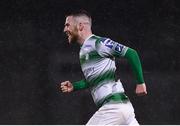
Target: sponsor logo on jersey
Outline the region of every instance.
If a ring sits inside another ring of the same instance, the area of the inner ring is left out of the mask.
[[[117,44],[115,48],[115,51],[122,52],[122,51],[124,47],[124,46],[118,43]]]
[[[101,43],[105,45],[105,46],[118,52],[121,53],[124,47],[123,45],[119,44],[119,43],[114,41],[110,39],[104,38],[102,38],[101,41]]]
[[[93,47],[90,45],[85,45],[84,48]]]

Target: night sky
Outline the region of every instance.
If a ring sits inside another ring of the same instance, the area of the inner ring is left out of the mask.
[[[85,124],[97,109],[91,97],[89,90],[84,90],[75,92],[68,94],[64,94],[58,91],[58,84],[63,81],[67,80],[76,81],[82,79],[83,75],[80,67],[78,55],[80,46],[76,44],[69,45],[66,37],[63,32],[66,13],[80,9],[85,9],[92,15],[93,23],[92,29],[94,34],[101,36],[108,37],[120,43],[137,50],[141,59],[145,81],[148,89],[148,95],[144,97],[137,97],[134,92],[135,88],[135,80],[133,76],[131,68],[125,59],[117,59],[117,78],[120,77],[126,91],[135,109],[136,117],[140,124],[164,124],[180,124],[180,112],[179,101],[180,97],[179,93],[180,87],[180,9],[178,0],[101,0],[91,0],[0,0],[0,124],[57,124],[61,125],[66,124]]]

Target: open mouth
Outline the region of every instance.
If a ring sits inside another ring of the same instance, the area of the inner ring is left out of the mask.
[[[66,32],[67,38],[70,43],[71,40],[71,33],[70,32]]]
[[[69,38],[71,35],[69,32],[66,32],[67,37]]]

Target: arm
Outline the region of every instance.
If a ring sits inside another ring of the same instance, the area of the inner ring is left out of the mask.
[[[136,78],[137,83],[139,84],[143,84],[144,82],[142,71],[141,63],[139,57],[137,53],[134,49],[128,48],[127,52],[126,52],[124,57],[127,59],[131,66],[134,74]]]
[[[144,82],[142,71],[142,69],[138,54],[137,53],[134,49],[129,48],[123,45],[111,40],[111,39],[104,38],[100,38],[96,43],[96,47],[98,54],[102,56],[103,57],[121,57],[125,57],[128,61],[130,64],[133,70],[133,72],[135,76],[137,81],[136,92],[137,95],[142,95],[147,94],[146,87],[145,83]]]
[[[88,86],[85,80],[80,80],[82,81],[79,81],[72,83],[69,81],[65,81],[61,83],[60,90],[63,92],[69,92],[67,93],[74,91],[87,88]]]
[[[75,91],[78,90],[84,89],[88,88],[88,85],[86,81],[84,80],[82,80],[80,81],[75,82],[71,85],[73,85]]]
[[[136,94],[139,95],[143,95],[147,94],[146,87],[143,77],[142,69],[141,64],[139,57],[137,53],[134,49],[128,48],[128,49],[124,56],[128,61],[130,64],[132,68],[134,74],[136,78],[137,83],[136,88]]]

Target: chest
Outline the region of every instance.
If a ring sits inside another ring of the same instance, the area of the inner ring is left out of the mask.
[[[85,46],[81,48],[79,55],[81,65],[82,64],[83,64],[94,61],[102,57],[98,54],[98,52],[92,47],[94,46],[89,45],[85,45]]]

